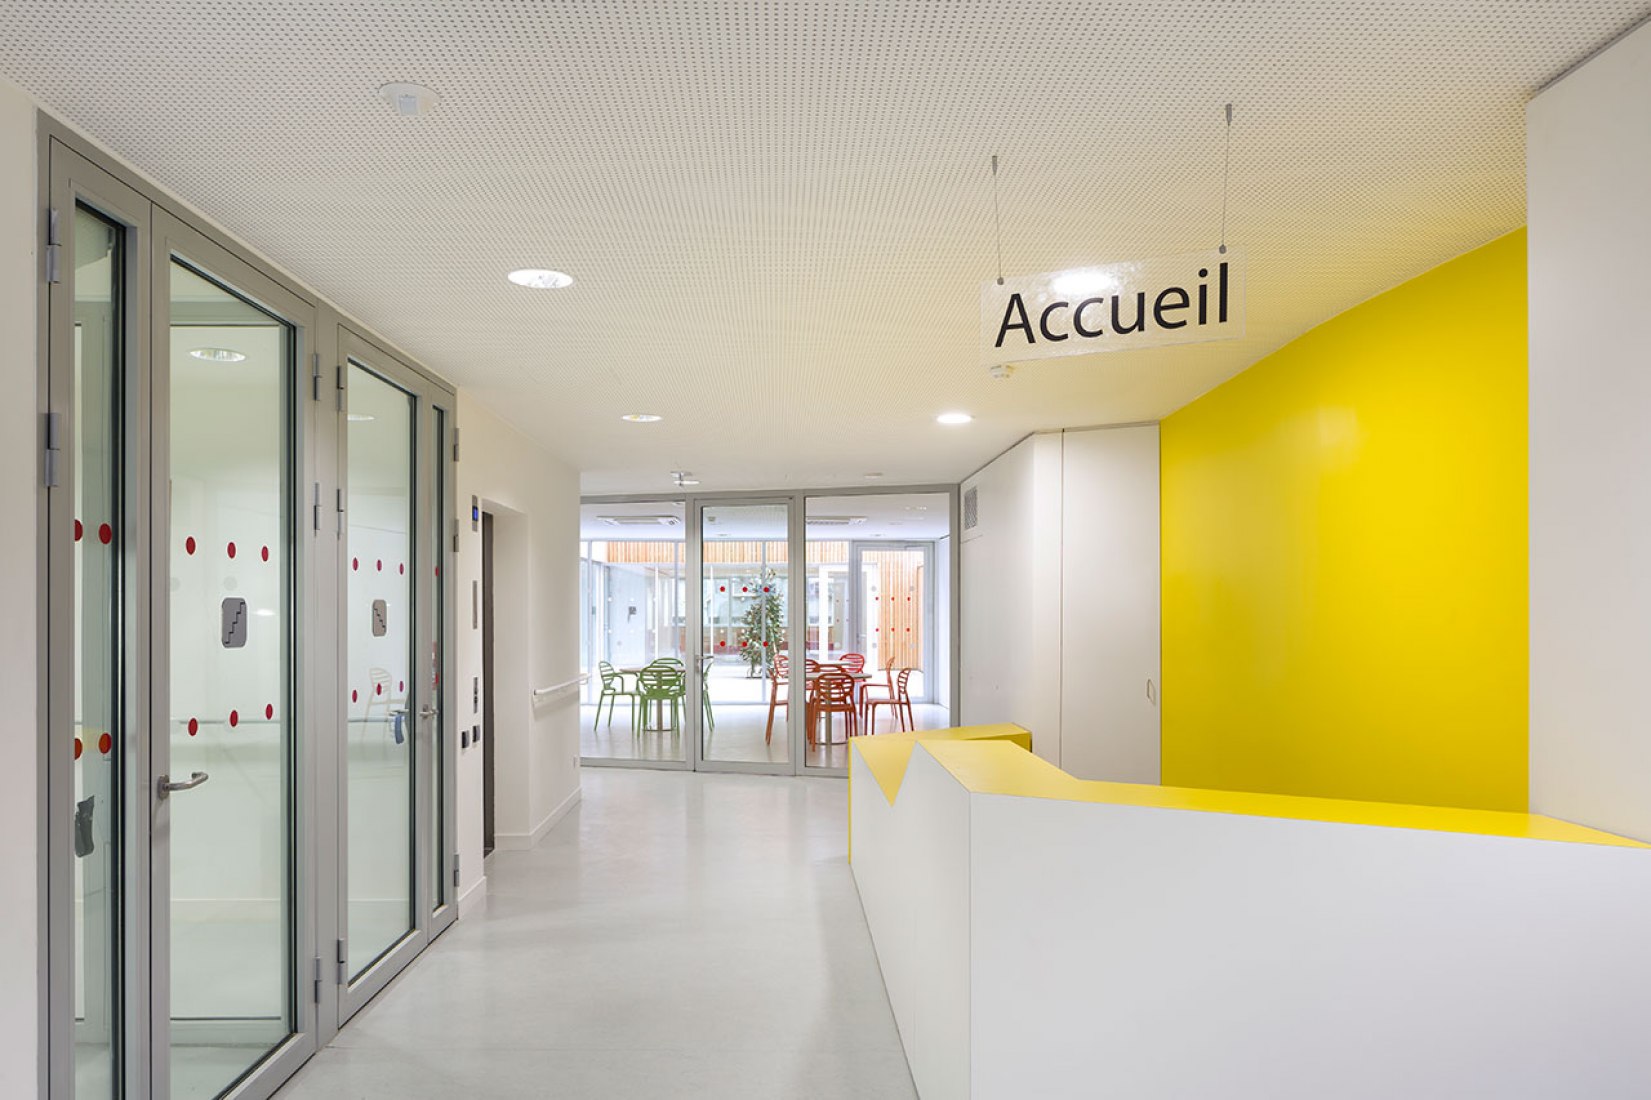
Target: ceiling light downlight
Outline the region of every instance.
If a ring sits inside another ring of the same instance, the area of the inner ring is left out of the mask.
[[[659,422],[664,418],[657,414],[636,412],[624,414],[619,418],[623,421],[631,423],[654,423]]]
[[[544,290],[566,288],[574,282],[572,276],[556,270],[535,268],[524,268],[511,271],[507,277],[513,284],[527,288]]]
[[[190,356],[203,361],[221,363],[232,363],[243,362],[248,358],[245,354],[232,349],[209,347],[200,347],[189,350]]]
[[[936,417],[937,423],[947,426],[959,426],[971,423],[973,418],[969,413],[954,411],[940,414]]]
[[[378,90],[380,96],[398,116],[415,117],[428,113],[440,103],[440,96],[432,89],[421,85],[405,82],[395,82],[381,86]]]

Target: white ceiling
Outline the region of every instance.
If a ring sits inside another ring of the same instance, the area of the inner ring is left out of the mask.
[[[1029,430],[1159,418],[1325,318],[1524,221],[1523,104],[1535,90],[1651,12],[1651,0],[1256,0],[733,3],[632,0],[580,3],[267,0],[253,5],[162,0],[143,4],[7,3],[0,7],[0,71],[582,469],[587,492],[666,489],[671,468],[695,471],[704,490],[855,483],[872,470],[895,482],[956,481]],[[1247,333],[1243,340],[1030,365],[1006,382],[986,378],[975,349],[979,285],[995,271],[988,156],[1002,154],[1003,265],[1009,274],[1209,248],[1219,232],[1223,102],[1236,103],[1229,238],[1249,253]],[[374,89],[400,79],[432,85],[443,102],[425,118],[396,118]],[[502,277],[516,266],[560,267],[578,280],[565,292],[524,291]],[[968,428],[938,428],[933,414],[958,407],[978,416]],[[660,425],[620,423],[633,410],[665,414]]]

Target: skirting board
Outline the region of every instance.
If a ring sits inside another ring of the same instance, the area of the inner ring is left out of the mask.
[[[487,899],[488,881],[484,874],[458,897],[458,919],[462,919],[476,911],[485,907]]]
[[[495,838],[495,848],[507,850],[525,850],[534,847],[582,798],[582,788],[577,787],[529,833],[496,833]]]

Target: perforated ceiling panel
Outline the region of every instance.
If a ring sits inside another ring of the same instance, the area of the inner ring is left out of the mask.
[[[134,0],[122,3],[7,3],[0,10],[0,71],[583,469],[588,491],[667,488],[670,469],[694,470],[704,489],[855,482],[872,470],[890,482],[958,479],[1028,430],[1158,418],[1334,313],[1523,223],[1523,104],[1535,90],[1651,12],[1651,0],[1271,0],[1267,2],[690,3],[667,0],[457,3]],[[1002,154],[1003,262],[1009,274],[1212,247],[1219,229],[1223,102],[1236,103],[1229,238],[1249,254],[1247,335],[1240,341],[1044,362],[994,382],[975,352],[979,283],[995,272],[989,154]],[[391,80],[431,85],[442,103],[424,117],[398,118],[374,91]],[[553,266],[577,277],[570,290],[540,293],[508,285],[503,273],[518,266]],[[967,429],[937,427],[934,414],[957,407],[978,416]],[[621,423],[633,411],[663,413],[658,425]]]

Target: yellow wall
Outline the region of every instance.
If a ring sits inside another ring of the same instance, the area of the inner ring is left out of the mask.
[[[1475,250],[1330,320],[1170,417],[1162,423],[1163,684],[1162,761],[1164,784],[1521,811],[1527,810],[1527,405],[1525,232],[1521,230]]]

